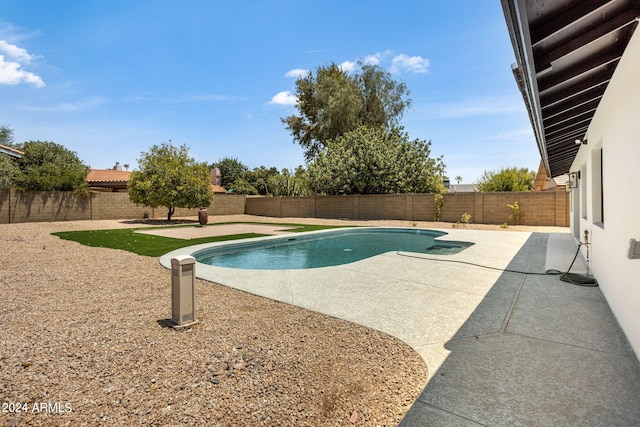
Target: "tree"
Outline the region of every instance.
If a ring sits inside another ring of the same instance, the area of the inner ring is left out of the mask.
[[[188,148],[184,145],[176,149],[170,142],[159,145],[155,145],[147,152],[143,152],[138,160],[139,170],[132,173],[128,186],[130,200],[135,203],[156,208],[160,206],[168,207],[167,219],[169,222],[176,208],[193,208],[209,206],[213,198],[213,193],[211,188],[209,170],[206,163],[197,163],[188,154]]]
[[[233,184],[238,179],[243,177],[244,173],[250,169],[246,166],[237,159],[238,158],[226,157],[221,159],[211,167],[216,167],[220,170],[221,176],[221,186],[227,189],[233,188],[235,191],[236,189]]]
[[[255,195],[259,195],[258,191],[253,184],[243,177],[244,178],[239,178],[234,181],[228,189],[229,190],[233,190],[233,193],[240,194]]]
[[[461,184],[459,183],[463,180],[462,176],[459,175],[455,177],[456,183],[459,184]]]
[[[421,193],[443,191],[442,177],[445,166],[441,158],[430,158],[430,143],[416,139],[410,142],[408,134],[399,128],[388,130],[381,128],[373,129],[362,126],[329,142],[326,150],[321,152],[309,167],[311,188],[320,194],[382,194],[416,192]]]
[[[310,194],[309,183],[309,177],[307,171],[302,167],[298,167],[293,175],[288,169],[284,168],[281,173],[269,177],[268,181],[272,196],[306,196]]]
[[[17,165],[17,161],[13,159],[9,156],[0,154],[0,190],[6,190],[13,187],[16,178],[20,172],[20,171]],[[13,130],[6,126],[2,125],[0,128],[0,145],[3,145],[11,147],[13,144]]]
[[[378,66],[370,65],[363,65],[361,74],[356,74],[355,78],[359,86],[362,104],[360,113],[361,115],[361,124],[373,128],[384,127],[389,130],[400,125],[400,121],[406,109],[410,107],[411,101],[408,97],[409,91],[404,83],[398,83],[391,79],[391,74],[382,70]]]
[[[0,145],[4,145],[6,146],[13,147],[13,129],[12,129],[5,125],[0,125]]]
[[[20,170],[17,164],[17,160],[12,159],[11,157],[0,153],[0,191],[9,189],[13,187],[16,179],[19,174],[20,174]]]
[[[268,168],[264,166],[260,166],[244,174],[245,179],[256,189],[257,194],[264,195],[273,195],[270,187],[272,178],[271,177],[277,176],[279,173],[278,169],[274,167]]]
[[[350,75],[333,62],[328,66],[317,68],[315,76],[312,72],[296,80],[296,93],[298,114],[280,119],[290,132],[295,143],[299,143],[303,148],[306,161],[310,163],[326,146],[327,142],[363,126],[374,128],[383,127],[390,130],[397,125],[405,110],[410,106],[411,102],[407,97],[409,92],[404,84],[393,81],[390,74],[381,70],[378,66],[368,65],[361,66],[361,74]]]
[[[511,168],[503,168],[499,171],[485,171],[476,183],[479,192],[517,192],[530,191],[534,188],[536,172],[525,168],[509,167]]]
[[[61,145],[47,141],[28,141],[21,145],[24,155],[16,161],[21,172],[15,178],[15,187],[24,191],[70,191],[74,190],[89,191],[86,179],[89,169],[78,157],[76,153],[67,149]]]

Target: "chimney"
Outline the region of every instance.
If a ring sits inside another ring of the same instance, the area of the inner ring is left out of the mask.
[[[222,176],[220,171],[219,168],[215,167],[210,171],[211,183],[218,186],[221,186],[222,181],[221,180]]]
[[[120,162],[116,162],[114,168],[113,166],[113,170],[122,171],[122,166],[118,163]]]

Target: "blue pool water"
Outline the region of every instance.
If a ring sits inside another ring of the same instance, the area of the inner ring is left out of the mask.
[[[199,251],[193,254],[198,262],[213,266],[248,269],[280,270],[316,268],[346,264],[391,251],[415,252],[426,254],[451,254],[456,253],[473,244],[469,242],[441,241],[435,239],[446,234],[438,231],[419,229],[366,228],[332,230],[327,232],[304,235],[288,235],[282,238],[248,243],[231,243],[216,247]]]

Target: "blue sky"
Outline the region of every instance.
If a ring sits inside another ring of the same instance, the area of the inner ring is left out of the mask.
[[[539,156],[527,114],[510,69],[514,57],[499,0],[425,1],[306,1],[108,0],[3,0],[0,15],[0,124],[13,128],[15,141],[40,140],[54,141],[74,151],[92,168],[110,168],[117,162],[135,167],[141,152],[166,141],[190,146],[190,154],[199,161],[214,162],[224,157],[235,157],[251,168],[261,165],[292,168],[304,163],[302,149],[294,143],[279,119],[295,113],[294,84],[298,72],[334,62],[348,68],[361,61],[377,64],[409,87],[412,106],[402,119],[411,139],[432,140],[432,156],[443,155],[449,177],[463,176],[463,183],[473,183],[484,171],[513,166],[537,169]]]

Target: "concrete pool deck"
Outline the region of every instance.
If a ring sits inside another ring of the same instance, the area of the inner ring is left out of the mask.
[[[509,232],[451,229],[440,240],[472,241],[474,245],[455,255],[418,255],[406,253],[388,253],[346,265],[306,270],[243,270],[197,265],[196,270],[198,277],[266,297],[337,317],[385,332],[406,342],[420,354],[429,370],[425,388],[401,422],[400,426],[451,425],[640,425],[640,364],[613,316],[599,288],[580,287],[560,281],[558,276],[525,274],[488,269],[468,264],[436,261],[430,259],[455,260],[503,269],[543,273],[551,261],[572,259],[576,248],[569,233],[551,237],[552,245],[548,248],[550,233]],[[160,259],[165,268],[174,256],[194,252],[192,247],[169,253]]]

